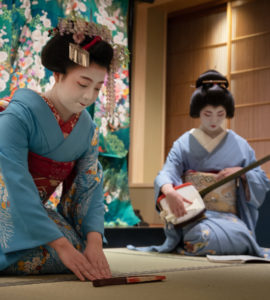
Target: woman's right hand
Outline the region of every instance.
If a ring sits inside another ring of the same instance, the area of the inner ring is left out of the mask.
[[[91,281],[95,279],[95,275],[94,277],[90,272],[91,272],[91,267],[87,259],[84,255],[74,248],[72,244],[64,237],[62,237],[52,242],[48,243],[48,245],[55,249],[59,257],[63,264],[77,276],[81,281],[85,281],[87,279]]]
[[[183,197],[177,192],[174,190],[169,192],[168,192],[166,196],[166,199],[171,211],[177,218],[180,217],[181,217],[188,213],[187,212],[184,205],[184,202],[191,203],[189,204],[193,203],[189,201]]]
[[[171,211],[177,218],[180,217],[181,217],[188,213],[187,212],[184,205],[184,202],[191,204],[193,203],[183,197],[174,189],[172,184],[164,184],[161,188],[161,192],[166,196],[166,200],[169,206]]]

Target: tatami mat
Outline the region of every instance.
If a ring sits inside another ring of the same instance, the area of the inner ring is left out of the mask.
[[[109,251],[105,251],[111,267],[112,272],[116,275],[136,275],[152,273],[172,272],[193,270],[224,267],[229,267],[230,265],[222,263],[223,264],[214,264],[210,262],[204,257],[195,257],[181,256],[173,254],[157,253],[150,253],[133,251],[126,249],[110,249]],[[119,255],[122,258],[119,261]]]
[[[115,249],[104,249],[114,276],[125,275],[156,274],[166,275],[167,279],[162,282],[109,286],[96,288],[89,282],[80,282],[72,275],[59,275],[16,277],[0,277],[0,300],[11,300],[15,299],[26,300],[38,299],[43,300],[53,299],[62,300],[101,299],[120,300],[124,299],[131,300],[149,300],[190,299],[194,300],[211,299],[225,300],[240,299],[256,299],[265,300],[270,298],[270,264],[232,264],[210,263],[206,258],[196,257],[191,257],[168,254],[146,253],[114,248]]]

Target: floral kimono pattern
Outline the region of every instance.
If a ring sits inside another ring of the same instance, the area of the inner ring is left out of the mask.
[[[58,23],[58,18],[75,13],[81,17],[105,25],[112,31],[114,42],[128,46],[127,30],[128,0],[95,0],[91,1],[83,0],[65,0],[61,1],[51,0],[42,0],[38,1],[28,0],[0,0],[0,99],[12,95],[19,88],[29,88],[40,93],[49,90],[55,82],[51,71],[45,69],[41,64],[40,55],[42,48],[49,39],[48,31]],[[104,170],[104,199],[106,207],[105,220],[105,225],[111,226],[120,225],[130,226],[136,224],[140,221],[134,212],[131,204],[127,180],[127,158],[129,146],[129,71],[127,65],[122,65],[116,75],[116,94],[115,117],[110,123],[106,116],[106,91],[104,87],[101,92],[94,108],[92,106],[93,118],[99,129],[100,140],[99,153]],[[51,207],[59,202],[59,192],[51,198]]]
[[[90,116],[86,111],[82,112],[71,132],[65,137],[51,109],[40,95],[30,89],[21,89],[16,91],[9,105],[0,115],[0,130],[1,134],[0,147],[0,203],[0,269],[13,273],[19,272],[54,272],[67,271],[59,259],[54,250],[49,247],[47,243],[63,236],[67,237],[78,250],[83,248],[87,233],[94,231],[104,235],[104,205],[102,168],[98,160],[98,131]],[[45,207],[42,202],[47,199],[42,199],[28,168],[28,150],[48,159],[63,163],[75,161],[74,174],[71,178],[67,177],[63,184],[63,192],[56,211]]]

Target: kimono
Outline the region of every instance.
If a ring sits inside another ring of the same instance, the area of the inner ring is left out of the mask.
[[[64,135],[51,108],[39,94],[29,89],[20,89],[15,92],[11,101],[5,110],[0,113],[0,255],[0,272],[22,274],[68,272],[53,249],[46,244],[64,236],[79,250],[83,249],[87,233],[93,231],[104,235],[104,209],[102,185],[102,169],[98,159],[98,131],[88,112],[84,110],[75,119],[69,135]],[[46,201],[60,183],[64,185],[61,199],[56,211],[45,207]]]
[[[258,209],[263,202],[266,194],[270,187],[270,183],[262,168],[258,167],[249,171],[245,174],[246,180],[246,187],[241,179],[237,188],[236,199],[237,215],[230,212],[224,212],[207,210],[204,217],[182,227],[176,227],[171,224],[166,224],[165,231],[166,239],[163,245],[137,248],[128,245],[128,248],[144,251],[175,252],[187,255],[201,255],[214,254],[218,255],[241,254],[245,254],[268,257],[269,249],[263,249],[257,244],[255,236],[255,228],[258,217]],[[155,180],[155,200],[157,200],[161,193],[160,189],[165,183],[170,183],[177,187],[183,183],[183,176],[187,171],[192,170],[200,172],[219,171],[225,168],[236,167],[244,167],[250,164],[256,160],[254,152],[246,140],[241,137],[231,130],[223,131],[220,135],[213,139],[208,136],[200,129],[193,129],[184,134],[175,141],[169,153],[165,163]],[[249,195],[245,194],[248,187]]]

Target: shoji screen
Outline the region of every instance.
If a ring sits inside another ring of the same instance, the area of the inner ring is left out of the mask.
[[[218,7],[176,16],[168,20],[168,46],[166,116],[166,155],[174,140],[180,135],[191,128],[198,125],[198,121],[191,119],[188,114],[190,97],[194,89],[193,85],[199,74],[208,69],[213,68],[228,76],[230,87],[236,101],[236,113],[234,118],[228,122],[227,127],[232,129],[245,138],[254,149],[258,158],[270,153],[270,17],[270,0],[244,0],[240,1],[232,1]],[[270,163],[263,165],[263,169],[270,175]]]
[[[167,65],[167,87],[166,110],[166,146],[165,153],[167,154],[174,140],[186,131],[199,125],[198,119],[191,119],[189,116],[189,107],[190,97],[194,90],[195,81],[199,74],[211,68],[217,69],[224,74],[227,74],[227,32],[226,5],[219,8],[197,12],[185,15],[180,15],[168,20]]]
[[[231,45],[231,91],[235,97],[236,105],[236,112],[235,117],[230,123],[230,127],[242,136],[248,140],[250,144],[255,150],[257,158],[259,158],[270,153],[270,20],[269,16],[270,8],[270,0],[258,0],[256,1],[241,1],[232,2],[232,17],[231,24],[232,28]],[[270,176],[270,163],[266,163],[263,168]]]

